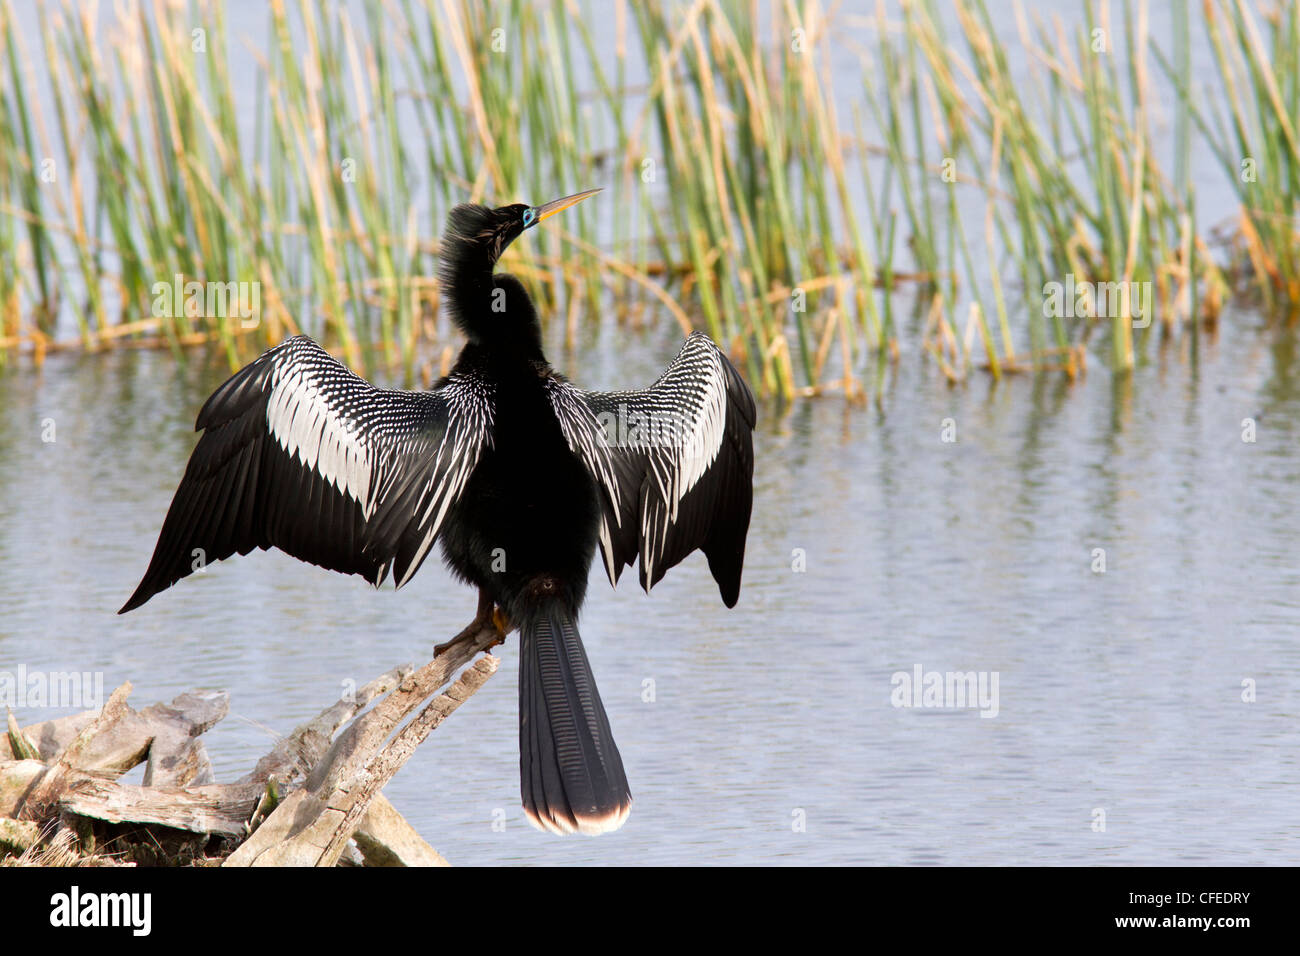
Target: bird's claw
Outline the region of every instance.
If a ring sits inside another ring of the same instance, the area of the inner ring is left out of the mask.
[[[500,633],[501,639],[498,644],[503,643],[506,635],[513,629],[513,625],[504,611],[499,607],[494,607],[492,615],[492,623]]]
[[[513,626],[504,611],[493,605],[491,612],[480,615],[457,635],[448,641],[434,646],[434,659],[447,652],[454,644],[473,639],[485,628],[491,628],[497,631],[497,639],[486,646],[485,650],[504,644],[506,636]]]

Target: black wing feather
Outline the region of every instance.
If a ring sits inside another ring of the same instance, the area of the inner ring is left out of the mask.
[[[261,356],[218,388],[200,410],[195,428],[202,432],[164,522],[149,569],[119,614],[134,609],[204,564],[272,546],[305,561],[343,573],[363,575],[378,587],[392,568],[399,586],[412,576],[432,548],[443,516],[458,496],[483,447],[491,440],[490,395],[484,383],[452,377],[431,393],[378,389],[350,371],[306,336],[295,336]]]
[[[753,431],[757,415],[753,395],[731,362],[705,334],[690,334],[678,355],[653,385],[645,390],[599,393],[586,392],[560,380],[551,386],[552,404],[572,450],[582,459],[601,490],[603,508],[600,543],[611,582],[616,583],[623,569],[640,560],[640,585],[649,591],[667,572],[696,549],[703,549],[725,605],[732,608],[738,599],[747,533],[752,509]]]

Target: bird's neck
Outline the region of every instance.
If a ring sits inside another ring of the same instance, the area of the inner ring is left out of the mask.
[[[457,257],[443,273],[441,286],[449,301],[451,314],[466,335],[472,337],[476,318],[491,311],[494,286],[493,263],[477,258],[461,258]]]
[[[546,361],[542,348],[541,329],[535,309],[522,284],[512,276],[487,272],[459,275],[449,284],[452,312],[457,324],[477,353],[497,364],[526,364]]]

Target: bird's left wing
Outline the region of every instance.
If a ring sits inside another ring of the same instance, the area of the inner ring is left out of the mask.
[[[757,414],[752,393],[733,365],[708,336],[696,331],[689,336],[677,356],[651,388],[636,391],[587,392],[559,379],[549,384],[552,405],[570,448],[583,461],[600,490],[602,505],[599,531],[602,554],[611,583],[616,583],[623,568],[640,559],[640,583],[648,592],[668,570],[696,549],[703,549],[725,605],[732,607],[737,601],[752,503],[753,448],[752,434]]]
[[[302,560],[339,572],[361,574],[378,587],[391,569],[399,588],[415,573],[433,544],[446,513],[458,498],[492,433],[491,397],[483,383],[452,377],[430,392],[412,392],[377,388],[359,377],[306,336],[294,336],[261,356],[217,389],[200,411],[195,430],[203,430],[172,502],[146,574],[121,612],[129,611],[207,563],[260,548],[278,548]]]

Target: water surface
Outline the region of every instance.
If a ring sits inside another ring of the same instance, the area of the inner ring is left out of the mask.
[[[635,794],[633,813],[622,831],[596,839],[551,837],[530,829],[518,808],[516,641],[507,642],[498,676],[429,738],[386,790],[392,802],[454,863],[833,863],[1056,864],[1297,863],[1300,576],[1293,550],[1300,539],[1298,405],[1291,341],[1236,315],[1230,340],[1206,344],[1199,368],[1171,349],[1126,381],[1096,368],[1074,385],[1054,375],[948,389],[928,359],[905,354],[885,391],[883,410],[828,399],[763,410],[756,445],[755,507],[740,605],[727,612],[698,554],[644,596],[630,571],[615,592],[596,569],[581,628]],[[56,356],[42,369],[0,373],[0,669],[103,671],[107,689],[131,679],[136,707],[200,686],[229,689],[232,715],[206,736],[218,780],[234,780],[283,734],[321,710],[344,689],[405,661],[419,662],[472,617],[475,599],[433,560],[397,594],[266,552],[212,566],[123,618],[113,615],[139,579],[193,442],[193,415],[226,370],[199,360],[181,367],[162,353]],[[552,347],[554,362],[591,387],[649,381],[678,345],[673,331],[637,338],[612,330],[592,335],[574,354]],[[891,706],[892,674],[923,670],[999,672],[998,714]],[[1256,442],[1241,441],[1245,417],[1258,419]],[[23,709],[23,723],[68,710]],[[1243,680],[1254,681],[1258,700],[1243,703]],[[1106,573],[1094,573],[1095,548],[1105,549]],[[942,442],[944,419],[952,419],[957,441]],[[41,441],[52,418],[56,441]]]

